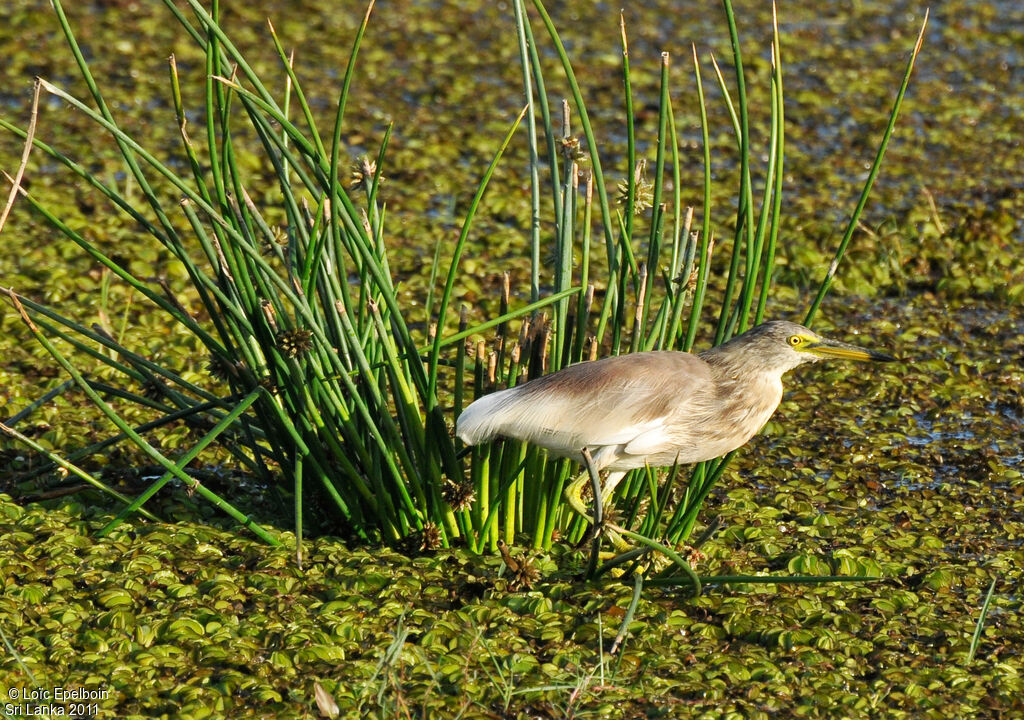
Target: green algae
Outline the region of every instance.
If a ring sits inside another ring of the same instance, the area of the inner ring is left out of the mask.
[[[861,300],[826,306],[828,318],[843,312],[854,327],[873,327],[876,345],[895,351],[902,361],[870,375],[842,366],[807,367],[798,372],[774,421],[737,458],[705,507],[723,527],[703,548],[700,575],[817,573],[879,576],[877,582],[839,585],[735,585],[714,587],[695,600],[654,588],[645,589],[620,654],[607,653],[629,602],[628,583],[582,584],[577,578],[586,558],[566,548],[531,558],[538,576],[528,589],[516,584],[500,557],[475,556],[456,550],[411,557],[380,548],[354,548],[326,538],[306,542],[306,569],[297,570],[288,552],[199,523],[130,525],[99,541],[91,537],[110,512],[87,503],[0,504],[1,627],[38,684],[59,682],[111,689],[99,717],[201,717],[213,708],[236,717],[301,717],[313,707],[314,682],[331,694],[343,712],[390,718],[395,712],[520,717],[611,714],[618,717],[769,717],[780,712],[795,717],[992,717],[1020,710],[1022,627],[1019,588],[1024,552],[1024,479],[1021,475],[1021,384],[1011,381],[1024,344],[1024,321],[994,304],[960,304],[921,294],[897,301]],[[965,663],[981,602],[992,579],[997,585],[975,663]],[[12,656],[6,656],[0,674],[7,686],[28,682]]]

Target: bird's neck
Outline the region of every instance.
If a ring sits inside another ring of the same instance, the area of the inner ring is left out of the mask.
[[[716,380],[719,408],[752,435],[767,421],[781,402],[783,392],[782,377],[787,368],[776,366],[767,366],[759,360],[757,353],[718,352],[718,347],[699,354],[709,365]]]
[[[722,351],[723,345],[700,353],[700,357],[711,367],[713,373],[720,382],[726,385],[741,387],[747,384],[758,386],[771,385],[780,385],[782,376],[789,368],[777,365],[766,365],[755,352]]]

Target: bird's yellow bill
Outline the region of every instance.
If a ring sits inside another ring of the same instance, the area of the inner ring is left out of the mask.
[[[854,345],[826,339],[822,339],[805,346],[804,350],[820,357],[880,362],[892,362],[897,359],[886,354],[864,349]]]

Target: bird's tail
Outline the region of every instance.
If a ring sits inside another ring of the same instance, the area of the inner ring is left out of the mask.
[[[459,438],[468,445],[475,445],[489,441],[499,433],[499,424],[496,419],[499,410],[506,398],[506,394],[511,390],[506,390],[493,393],[477,399],[466,408],[458,418],[456,424],[456,433]]]

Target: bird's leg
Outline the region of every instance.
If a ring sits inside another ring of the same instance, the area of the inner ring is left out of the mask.
[[[610,507],[610,502],[613,492],[617,486],[626,475],[626,471],[608,472],[601,493],[606,507]]]
[[[594,499],[593,508],[593,528],[600,528],[603,522],[603,507],[601,485],[598,471],[594,466],[592,456],[588,448],[584,446],[582,453],[586,469],[591,482]]]
[[[597,506],[601,506],[603,516],[607,516],[611,506],[612,491],[625,475],[625,472],[610,472],[607,476],[603,487],[599,493],[595,491],[595,515]],[[603,519],[604,531],[618,553],[622,553],[633,549],[632,545],[624,540],[618,531],[620,528],[614,523]]]
[[[587,520],[587,522],[591,522],[591,516],[588,510],[584,504],[581,495],[584,484],[589,480],[589,473],[585,471],[564,489],[563,496],[573,511]]]
[[[564,490],[564,496],[571,508],[588,522],[592,524],[595,532],[603,531],[618,551],[628,550],[631,546],[624,541],[614,525],[604,522],[604,503],[602,497],[605,493],[601,487],[598,471],[594,465],[592,456],[588,448],[584,448],[581,452],[586,470]],[[581,494],[583,487],[589,478],[591,482],[595,498],[594,507],[592,513],[588,511],[582,500]],[[614,489],[615,485],[620,481],[625,473],[610,473],[606,482],[606,487],[610,481],[610,489]]]
[[[599,491],[597,483],[593,479],[595,473],[592,463],[592,457],[589,462],[584,463],[586,471],[566,487],[563,493],[566,500],[575,512],[591,521],[592,515],[583,502],[582,497],[582,490],[587,481],[591,479],[595,497],[601,499],[602,509],[602,516],[609,507],[612,493],[627,472],[609,472]],[[589,454],[589,450],[585,450],[585,461]]]

